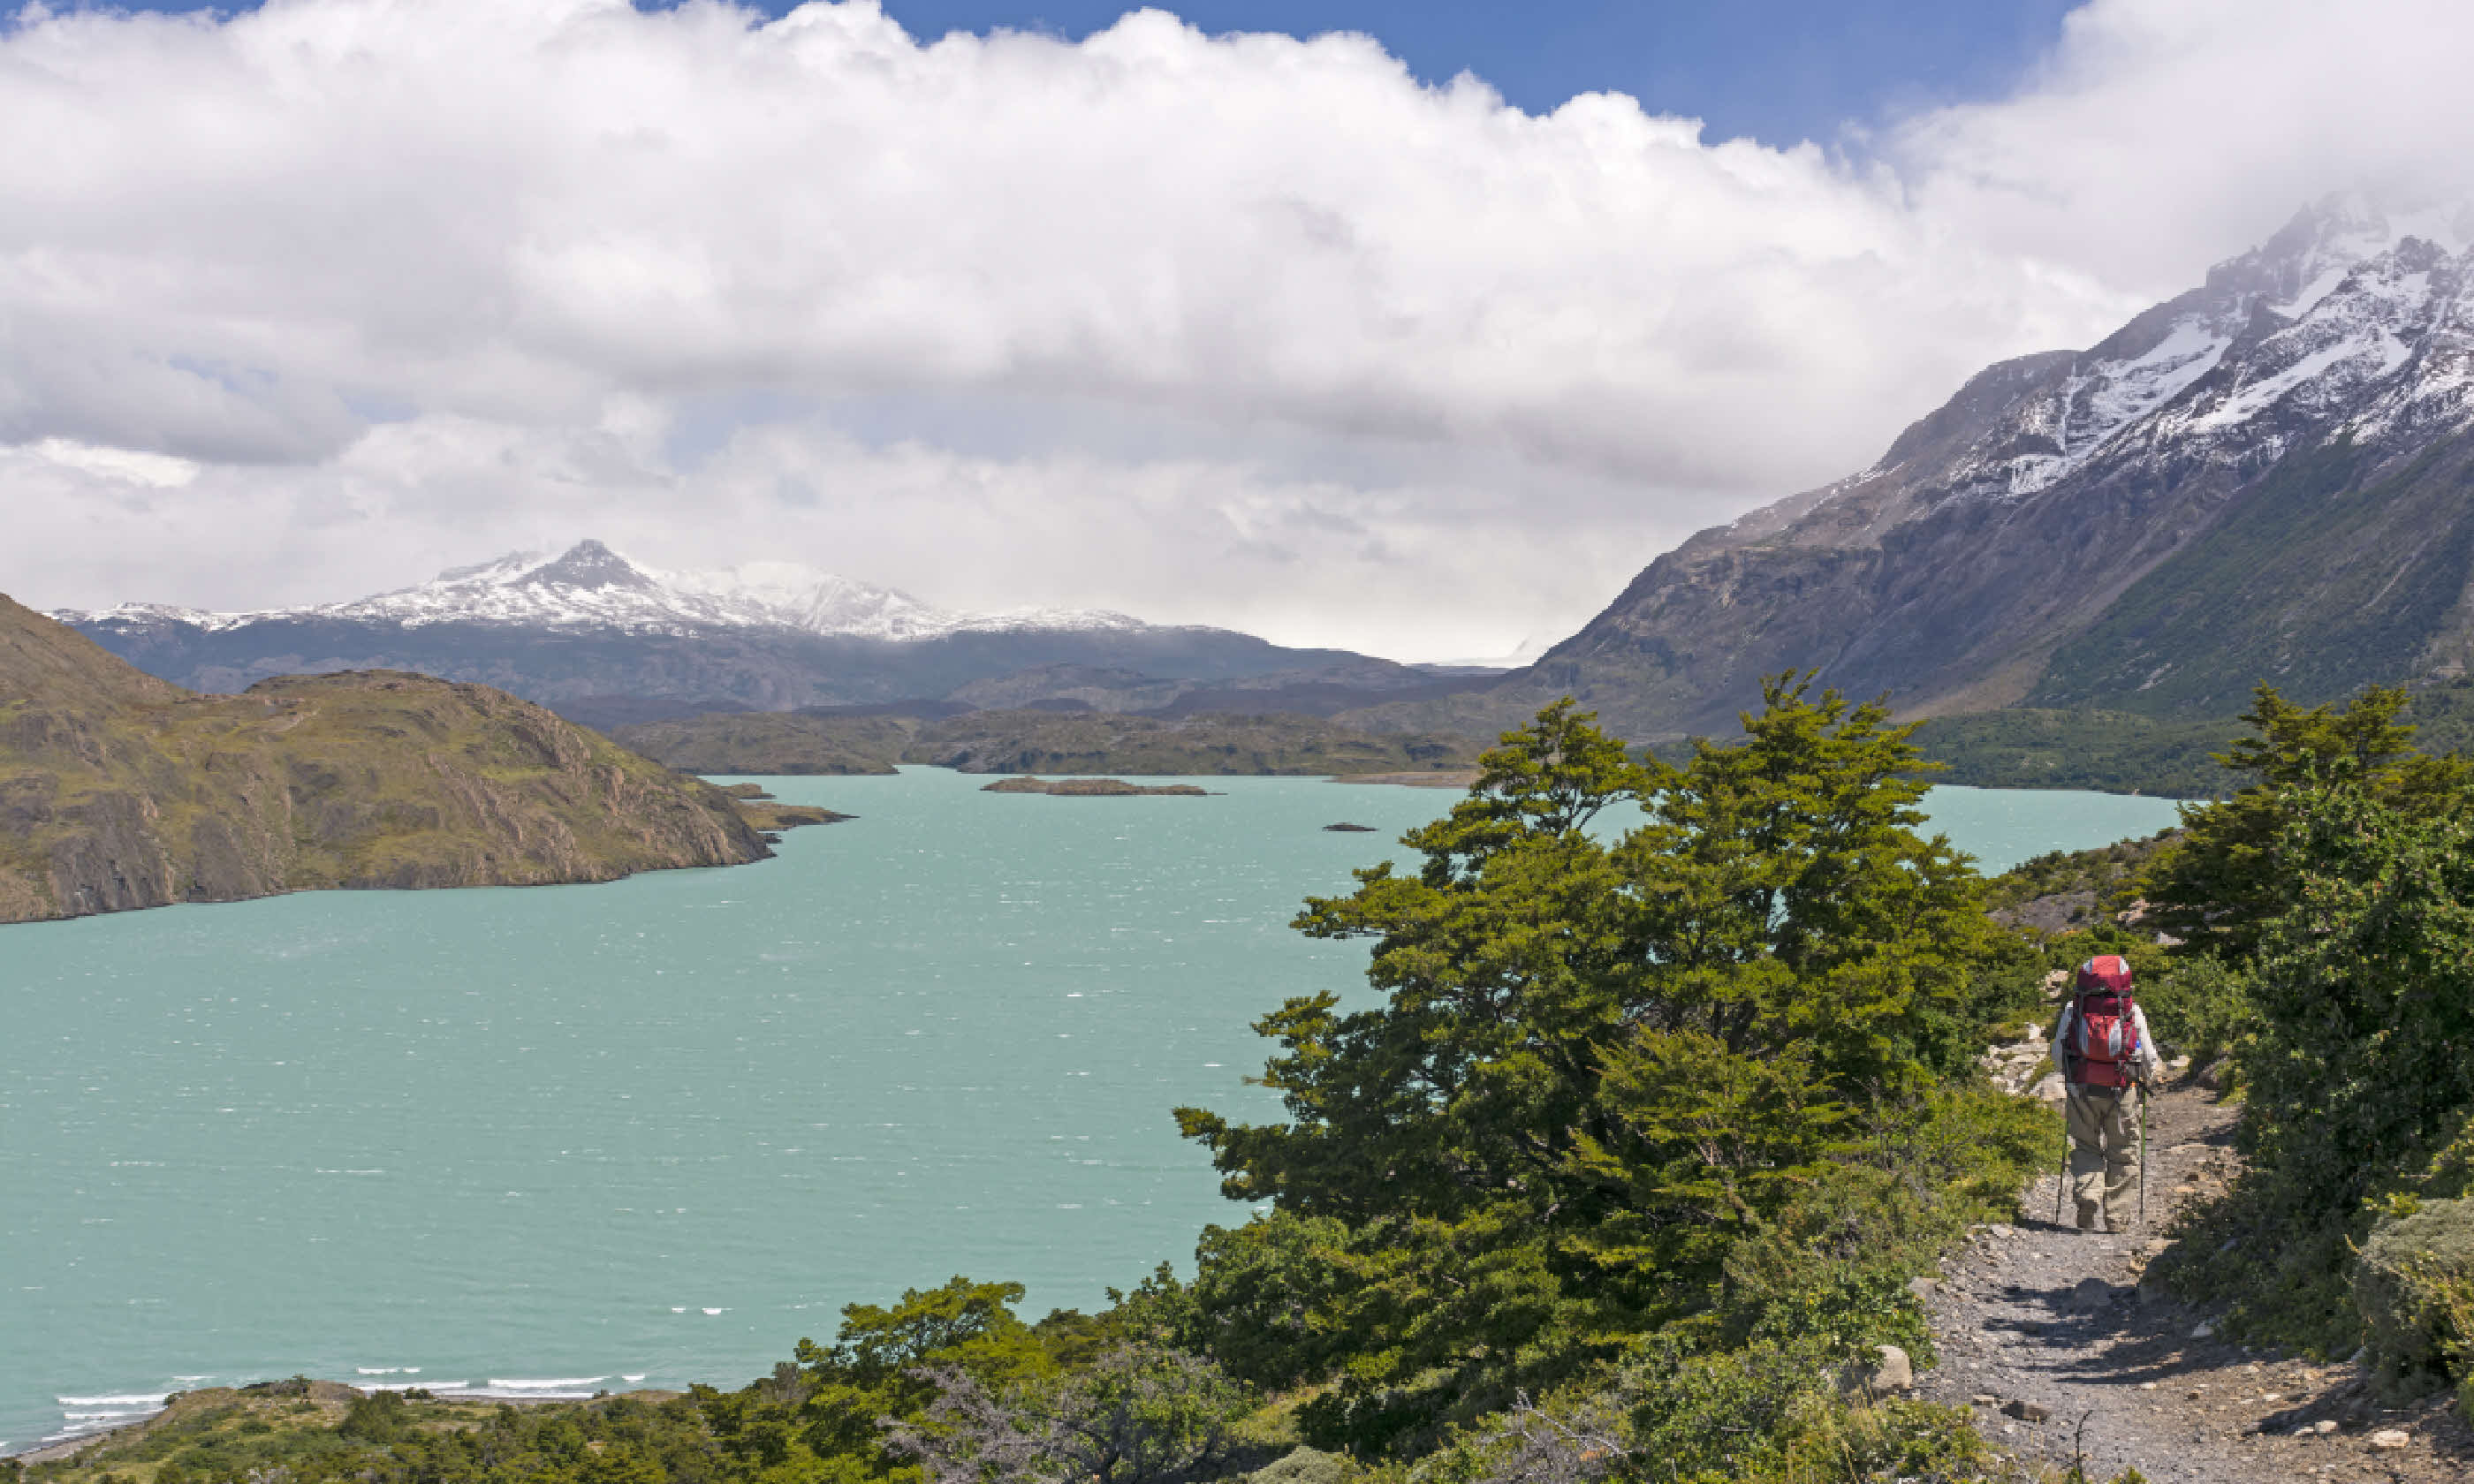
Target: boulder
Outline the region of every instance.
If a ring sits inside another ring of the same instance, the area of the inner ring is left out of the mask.
[[[2090,1277],[2082,1280],[2074,1287],[2069,1302],[2070,1308],[2082,1311],[2096,1311],[2106,1307],[2114,1299],[2114,1288],[2100,1278]]]
[[[2023,1400],[2014,1400],[2001,1408],[2002,1414],[2017,1420],[2033,1424],[2047,1421],[2050,1415],[2049,1409],[2036,1403]]]
[[[2381,1220],[2362,1248],[2355,1266],[2354,1300],[2364,1323],[2368,1362],[2383,1392],[2392,1398],[2411,1398],[2446,1385],[2448,1357],[2462,1352],[2474,1337],[2462,1331],[2461,1316],[2474,1312],[2474,1198],[2426,1202],[2411,1214]]]
[[[1912,1364],[1906,1352],[1901,1347],[1886,1344],[1875,1347],[1876,1365],[1868,1378],[1868,1386],[1877,1396],[1907,1391],[1914,1385]]]

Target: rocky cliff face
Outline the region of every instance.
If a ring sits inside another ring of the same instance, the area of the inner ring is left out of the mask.
[[[597,881],[654,868],[745,863],[769,852],[720,791],[677,776],[539,707],[489,688],[398,673],[354,673],[270,680],[236,697],[194,695],[138,672],[60,625],[0,597],[0,922],[334,887],[426,887]]]
[[[1600,616],[1532,667],[1479,694],[1350,717],[1404,725],[1500,726],[1553,696],[1572,692],[1635,738],[1721,729],[1755,700],[1762,674],[1817,667],[1824,682],[1863,696],[1885,692],[1909,715],[2029,704],[2181,715],[2228,715],[2263,679],[2311,702],[2372,682],[2462,673],[2474,639],[2474,261],[2466,220],[2391,218],[2354,203],[2329,202],[2087,351],[2048,353],[1992,367],[1902,436],[1873,468],[1700,534],[1651,564]]]

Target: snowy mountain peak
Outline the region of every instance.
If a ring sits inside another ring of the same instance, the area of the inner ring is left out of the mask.
[[[215,613],[146,604],[127,604],[102,614],[63,613],[64,622],[108,619],[135,624],[173,622],[220,631],[273,619],[331,619],[400,624],[410,629],[444,623],[480,623],[686,634],[739,628],[787,629],[823,635],[913,641],[970,632],[1139,630],[1150,626],[1118,612],[1054,610],[961,613],[938,610],[897,590],[788,562],[760,562],[716,571],[669,573],[637,564],[600,541],[587,539],[555,556],[521,551],[485,562],[450,568],[425,584],[348,602],[255,612]]]
[[[2273,407],[2306,418],[2324,418],[2362,401],[2371,384],[2398,376],[2417,383],[2399,402],[2423,419],[2464,404],[2455,391],[2462,373],[2438,353],[2467,322],[2447,309],[2465,279],[2474,213],[2456,206],[2384,211],[2361,197],[2333,197],[2305,209],[2264,245],[2213,268],[2204,285],[2146,312],[2049,376],[1931,483],[1947,496],[2019,497],[2046,490],[2098,460],[2120,457],[2212,456],[2227,432]],[[2416,354],[2428,340],[2436,353]]]
[[[2248,295],[2286,320],[2304,315],[2358,267],[2415,238],[2453,257],[2474,243],[2474,209],[2464,203],[2422,203],[2411,206],[2384,204],[2363,192],[2335,194],[2307,206],[2259,248],[2214,267],[2208,276],[2208,287]]]
[[[563,586],[588,590],[621,587],[643,590],[657,586],[655,580],[597,540],[588,539],[577,543],[557,559],[531,571],[521,580],[528,584],[548,586]]]

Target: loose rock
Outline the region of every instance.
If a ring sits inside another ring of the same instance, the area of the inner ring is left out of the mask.
[[[1893,1345],[1876,1346],[1877,1364],[1867,1383],[1875,1394],[1886,1394],[1909,1390],[1914,1383],[1911,1358],[1903,1348]]]

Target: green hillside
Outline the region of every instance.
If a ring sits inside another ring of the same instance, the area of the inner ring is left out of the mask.
[[[743,863],[768,854],[763,839],[729,798],[498,690],[387,671],[269,680],[239,696],[199,696],[144,676],[61,625],[0,597],[0,922],[335,887],[412,888],[606,880],[645,869]]]
[[[2289,458],[2193,543],[2132,585],[2096,622],[2057,650],[2029,702],[2036,706],[2076,709],[2099,706],[2163,717],[2215,717],[2240,712],[2253,684],[2266,679],[2297,704],[2313,705],[2351,693],[2366,683],[2394,684],[2465,659],[2467,615],[2462,610],[2474,564],[2474,522],[2460,518],[2474,493],[2474,441],[2462,437],[2433,445],[2395,473],[2363,483],[2368,457],[2346,441]]]
[[[2213,759],[2248,728],[2234,714],[2197,719],[2162,717],[2121,711],[2022,707],[1931,718],[1919,729],[1915,741],[1927,756],[1946,766],[1938,781],[1982,787],[2081,789],[2189,799],[2212,798],[2230,793],[2243,781]],[[2415,744],[2429,753],[2474,753],[2474,681],[2459,679],[2414,689],[2401,719],[2416,728]]]

